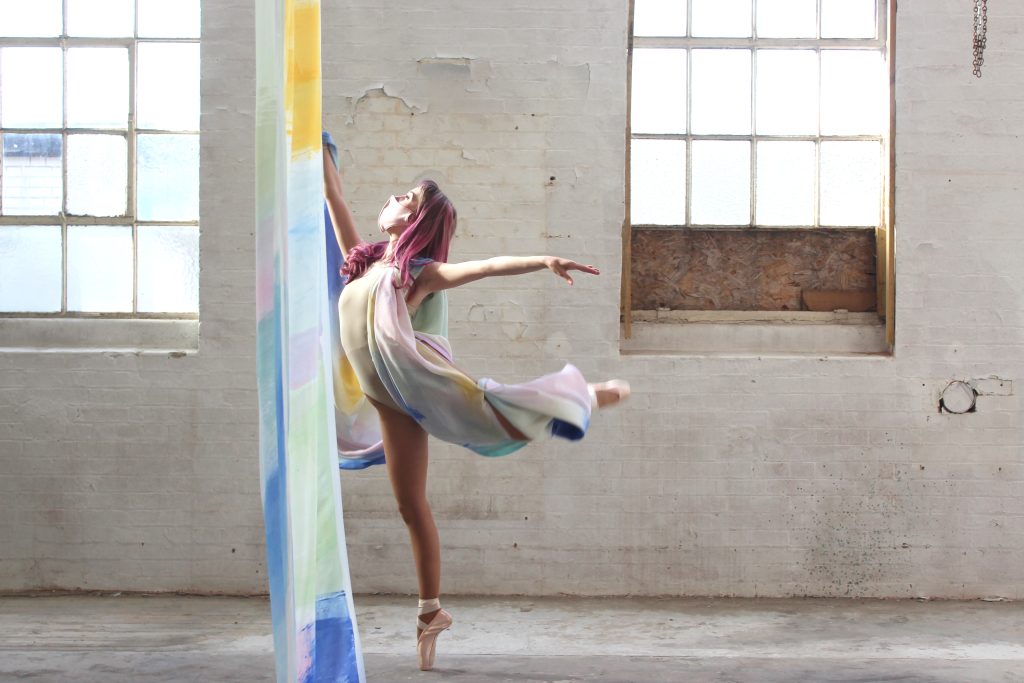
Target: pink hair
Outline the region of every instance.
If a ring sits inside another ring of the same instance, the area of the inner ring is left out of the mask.
[[[409,219],[409,225],[397,240],[394,259],[399,268],[401,287],[407,287],[411,281],[409,270],[411,261],[424,258],[436,261],[447,262],[450,244],[456,227],[457,215],[453,205],[433,180],[423,180],[418,187],[422,189],[422,199],[416,211]],[[341,272],[350,281],[360,277],[369,267],[382,258],[388,246],[388,241],[362,243],[350,250]]]

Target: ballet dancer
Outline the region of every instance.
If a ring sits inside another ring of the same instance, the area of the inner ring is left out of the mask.
[[[452,617],[439,603],[441,557],[438,532],[426,494],[429,434],[489,456],[505,455],[537,439],[555,436],[577,441],[585,434],[592,410],[613,406],[628,397],[630,388],[623,379],[588,384],[574,365],[522,384],[501,384],[489,379],[473,380],[454,365],[447,339],[447,290],[487,278],[549,270],[572,286],[574,272],[598,276],[598,268],[555,256],[506,256],[449,264],[449,248],[456,229],[456,209],[434,181],[425,180],[403,194],[389,197],[378,215],[378,226],[386,239],[364,243],[357,234],[351,212],[344,197],[336,146],[325,132],[323,156],[325,198],[338,247],[345,261],[341,273],[346,280],[338,302],[340,348],[336,365],[335,398],[341,467],[354,469],[384,462],[399,511],[410,535],[418,583],[417,650],[420,670],[433,667],[437,636],[452,624]]]

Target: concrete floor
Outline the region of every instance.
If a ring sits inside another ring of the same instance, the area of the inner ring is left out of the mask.
[[[439,640],[437,669],[420,673],[415,667],[413,639],[415,600],[407,597],[363,596],[356,600],[368,678],[371,682],[448,681],[491,683],[738,681],[764,683],[881,681],[966,683],[1024,681],[1024,603],[735,599],[510,599],[446,598],[445,605],[455,616],[455,626]],[[273,681],[273,665],[268,602],[262,598],[245,598],[77,594],[57,596],[0,596],[0,681],[111,683],[152,681],[214,683]]]

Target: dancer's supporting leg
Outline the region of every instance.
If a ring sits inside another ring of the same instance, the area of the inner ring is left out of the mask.
[[[426,495],[426,487],[428,463],[427,434],[411,417],[369,398],[380,415],[387,470],[400,513],[409,531],[418,581],[420,599],[430,599],[439,597],[440,581],[440,553],[439,536]],[[429,623],[439,610],[435,610],[419,615],[424,622]]]

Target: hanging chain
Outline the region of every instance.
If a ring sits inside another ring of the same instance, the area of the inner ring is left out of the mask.
[[[984,63],[984,58],[983,54],[987,41],[987,0],[974,0],[974,24],[973,47],[973,74],[980,79],[981,75],[981,68]]]

